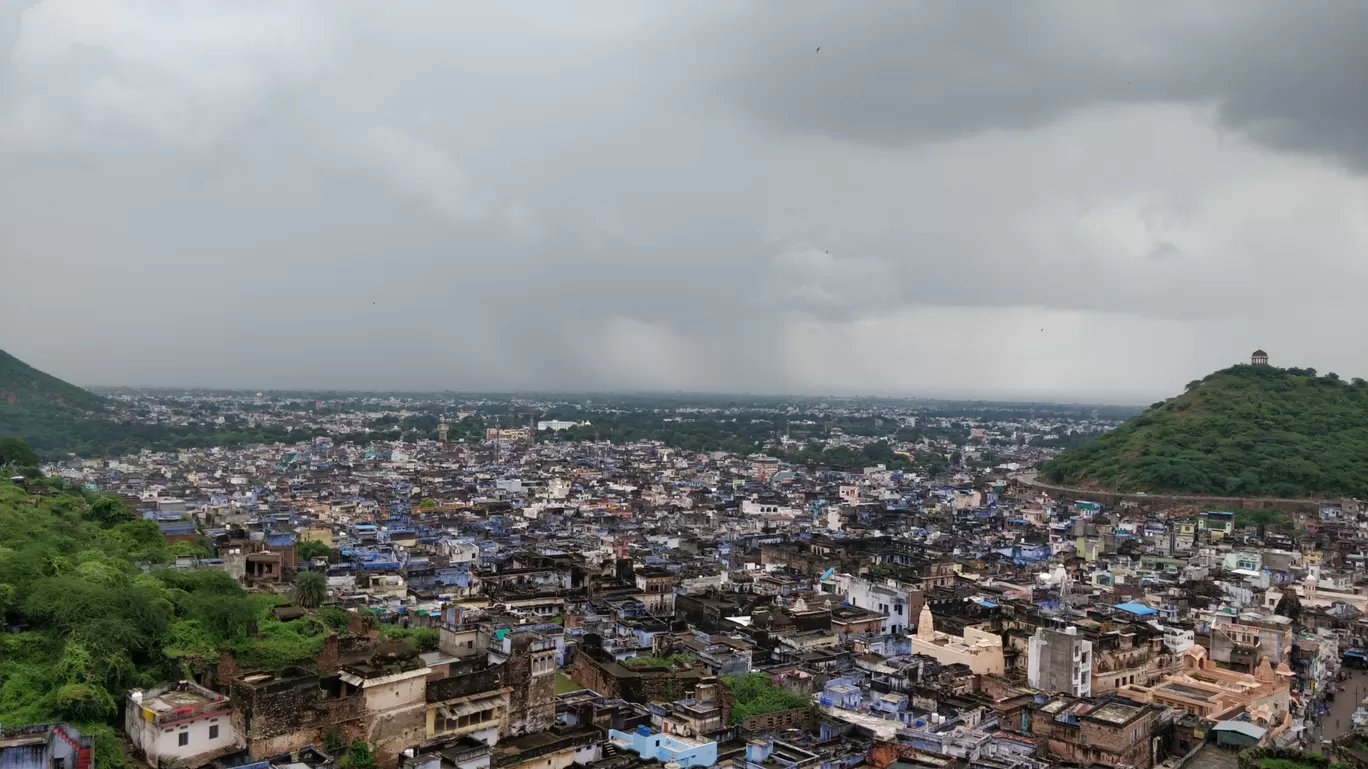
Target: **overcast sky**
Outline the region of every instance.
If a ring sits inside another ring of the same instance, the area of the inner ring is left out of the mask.
[[[803,2],[380,2],[256,0],[0,0],[0,348],[75,383],[280,388],[664,390],[916,395],[1148,402],[1262,347],[1276,363],[1368,377],[1368,3],[1361,0]]]

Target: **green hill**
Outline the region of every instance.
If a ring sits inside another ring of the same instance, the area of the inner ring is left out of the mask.
[[[231,446],[282,441],[306,440],[325,431],[291,431],[279,426],[253,426],[233,417],[224,425],[196,424],[177,426],[144,423],[133,420],[113,421],[109,401],[40,371],[0,350],[0,438],[15,436],[23,439],[43,460],[54,460],[71,453],[86,457],[130,455],[144,449],[164,451],[207,446]]]
[[[80,443],[90,424],[97,424],[102,426],[112,424],[105,419],[106,403],[102,398],[32,367],[4,351],[0,351],[0,437],[13,435],[25,439],[41,456],[50,457]]]
[[[1064,485],[1120,491],[1177,492],[1231,496],[1305,497],[1368,496],[1368,384],[1357,378],[1347,383],[1333,373],[1319,377],[1313,369],[1283,369],[1267,366],[1236,365],[1189,384],[1185,393],[1154,405],[1116,429],[1058,456],[1043,467],[1044,478]]]
[[[0,416],[9,413],[50,411],[55,409],[83,411],[103,410],[104,402],[102,398],[32,367],[0,349]]]

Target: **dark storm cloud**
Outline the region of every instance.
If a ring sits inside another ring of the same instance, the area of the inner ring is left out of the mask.
[[[1152,2],[1082,2],[1078,0],[836,3],[801,0],[776,9],[766,4],[739,4],[697,41],[720,55],[712,75],[736,107],[772,125],[865,142],[890,143],[949,138],[978,131],[1035,127],[1073,110],[1103,103],[1189,102],[1213,104],[1225,126],[1277,148],[1324,154],[1364,171],[1368,164],[1368,4],[1357,0],[1227,2],[1179,0]]]
[[[1368,287],[1367,181],[1362,169],[1363,6],[1345,3],[1071,3],[785,4],[592,2],[511,4],[350,2],[0,0],[0,347],[81,383],[440,389],[621,389],[876,392],[1151,399],[1261,346],[1283,361],[1368,373],[1368,342],[1325,331],[1353,327],[1356,301]],[[1314,297],[1314,308],[1287,308],[1287,296]]]

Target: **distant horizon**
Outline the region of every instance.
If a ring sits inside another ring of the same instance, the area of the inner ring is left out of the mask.
[[[862,394],[852,395],[831,394],[662,391],[558,390],[468,390],[446,389],[356,389],[334,388],[260,388],[157,385],[75,385],[92,392],[124,390],[154,392],[215,392],[250,395],[261,393],[266,397],[285,394],[362,396],[366,395],[401,396],[505,397],[514,398],[538,397],[569,398],[574,396],[595,397],[643,397],[721,399],[769,399],[781,401],[786,399],[860,401],[903,401],[954,404],[982,404],[1071,406],[1101,408],[1142,408],[1150,404],[1090,401],[1026,400],[1003,398],[962,398],[934,396]]]
[[[1096,393],[1068,392],[1017,393],[980,390],[953,394],[942,391],[885,390],[811,391],[676,389],[625,388],[621,389],[564,387],[420,387],[256,386],[238,383],[225,385],[185,384],[76,384],[88,390],[205,391],[240,393],[292,393],[362,395],[431,395],[519,397],[618,396],[785,399],[893,400],[956,403],[1000,403],[1004,404],[1141,408],[1181,394],[1187,383],[1234,366],[1249,364],[1248,356],[1226,365],[1184,378],[1167,393],[1154,391],[1121,393],[1111,396]],[[8,353],[25,364],[75,385],[76,378],[63,376],[1,346],[0,352]],[[1280,365],[1275,358],[1269,365],[1275,368],[1314,368],[1321,374],[1331,373],[1316,366]],[[1358,374],[1339,374],[1348,381]]]

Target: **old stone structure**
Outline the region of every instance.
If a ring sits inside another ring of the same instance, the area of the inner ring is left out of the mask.
[[[500,661],[507,667],[505,681],[509,689],[508,733],[514,735],[528,734],[549,729],[555,722],[555,688],[556,656],[554,640],[536,632],[508,632],[500,638],[496,637],[491,652],[491,660]]]
[[[1030,717],[1031,732],[1040,742],[1041,756],[1053,762],[1083,765],[1149,767],[1162,758],[1163,746],[1152,743],[1153,732],[1163,708],[1116,697],[1099,699],[1058,696],[1034,711]]]
[[[672,701],[685,696],[691,690],[711,677],[705,671],[698,668],[681,666],[633,668],[618,662],[602,650],[600,636],[591,633],[585,635],[583,645],[575,657],[570,676],[577,684],[607,697],[624,699],[630,702],[645,703],[656,701]]]

